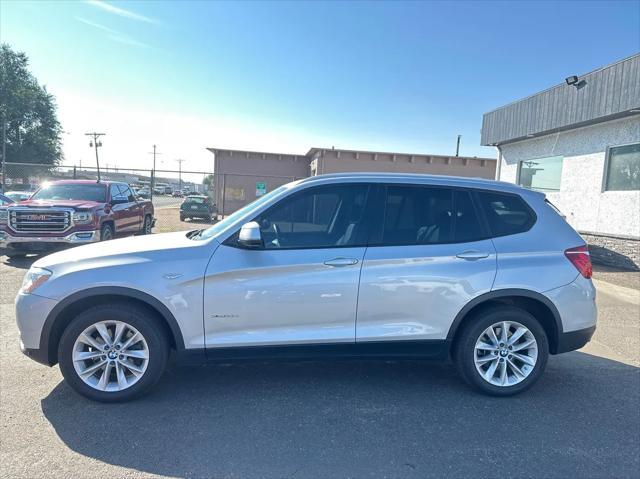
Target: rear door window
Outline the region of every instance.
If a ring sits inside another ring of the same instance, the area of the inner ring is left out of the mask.
[[[536,219],[535,215],[531,209],[522,198],[517,195],[511,194],[483,191],[485,192],[478,192],[478,197],[493,236],[505,236],[524,232],[529,230],[534,224]]]
[[[471,193],[465,190],[456,190],[455,196],[454,223],[454,242],[459,243],[470,242],[485,239],[489,236],[482,224],[478,216]]]
[[[453,190],[446,188],[414,186],[388,186],[387,189],[383,228],[382,243],[388,245],[434,244],[451,242],[453,235]]]
[[[480,240],[489,237],[479,218],[470,192],[463,189],[413,185],[388,186],[385,200],[383,230],[381,244],[386,245],[417,245],[462,243]]]

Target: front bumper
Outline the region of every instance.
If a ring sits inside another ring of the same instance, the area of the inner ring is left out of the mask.
[[[40,349],[36,349],[26,348],[21,340],[20,343],[21,352],[31,359],[43,365],[52,366],[51,362],[48,355],[48,351],[46,348]]]
[[[100,240],[100,231],[77,231],[64,236],[14,236],[6,231],[0,231],[0,248],[31,249],[38,249],[35,245],[44,245],[48,244],[55,245],[75,245],[93,243]]]
[[[36,361],[44,364],[51,365],[49,359],[48,342],[43,334],[47,317],[58,303],[58,301],[35,294],[26,294],[20,293],[16,296],[15,303],[15,311],[16,321],[20,335],[20,346],[23,353]]]

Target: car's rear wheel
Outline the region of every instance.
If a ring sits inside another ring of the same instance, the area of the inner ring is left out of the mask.
[[[156,383],[163,373],[168,358],[168,343],[163,329],[156,318],[146,310],[133,305],[116,304],[94,306],[75,317],[65,330],[59,343],[58,356],[61,371],[68,384],[77,392],[93,400],[105,402],[114,402],[128,400],[145,393]]]
[[[548,358],[548,340],[543,327],[530,313],[515,307],[501,307],[485,311],[474,317],[465,325],[456,341],[455,355],[456,365],[461,376],[473,387],[483,393],[499,396],[506,396],[520,393],[532,386],[539,378],[543,372]]]
[[[102,225],[100,232],[100,241],[107,241],[113,239],[114,235],[114,231],[113,226],[109,223],[105,223],[107,224]]]

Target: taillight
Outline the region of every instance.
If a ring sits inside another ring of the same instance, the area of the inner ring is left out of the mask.
[[[565,250],[564,254],[585,279],[590,279],[592,276],[592,265],[589,252],[587,246],[579,246]]]

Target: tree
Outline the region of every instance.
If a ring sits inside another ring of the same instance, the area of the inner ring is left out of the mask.
[[[203,179],[203,185],[205,185],[207,191],[213,191],[214,185],[214,175],[212,174],[208,174],[210,175],[206,175]]]
[[[0,121],[4,122],[6,139],[6,162],[39,163],[55,166],[62,159],[61,140],[62,129],[58,121],[55,100],[45,87],[40,85],[28,69],[28,59],[25,53],[13,51],[8,44],[0,44]]]

